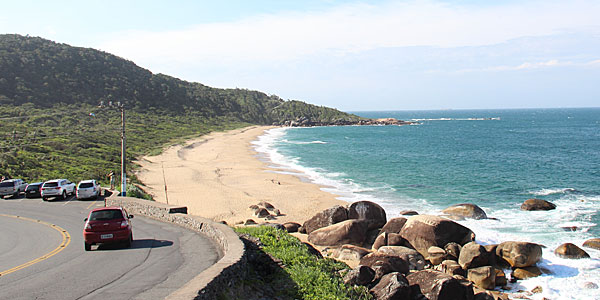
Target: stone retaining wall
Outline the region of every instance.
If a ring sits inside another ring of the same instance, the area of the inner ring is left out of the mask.
[[[187,208],[182,206],[176,206],[130,197],[112,197],[106,198],[106,205],[122,206],[131,214],[139,214],[166,222],[170,222],[194,230],[207,236],[213,240],[218,247],[220,259],[213,265],[199,274],[178,290],[169,295],[166,299],[186,300],[191,299],[216,299],[218,294],[235,285],[244,277],[247,262],[243,243],[232,229],[226,225],[217,223],[201,217],[187,215]]]

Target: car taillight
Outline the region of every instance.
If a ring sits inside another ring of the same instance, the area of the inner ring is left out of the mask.
[[[86,222],[85,226],[85,230],[91,230],[92,229],[90,224],[87,222]]]
[[[121,230],[122,229],[127,227],[128,226],[128,222],[127,220],[123,220],[120,225]]]

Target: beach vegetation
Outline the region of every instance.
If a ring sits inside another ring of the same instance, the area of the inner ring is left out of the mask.
[[[255,268],[250,264],[249,278],[253,278],[248,283],[257,286],[266,285],[272,288],[281,296],[295,299],[373,299],[367,289],[361,286],[347,286],[343,281],[341,273],[349,268],[345,263],[329,258],[321,258],[311,253],[306,245],[295,237],[282,230],[267,226],[259,226],[257,227],[239,227],[234,230],[240,234],[246,234],[259,239],[261,244],[260,250],[279,261],[282,267],[273,272],[268,276],[257,276]],[[255,278],[263,278],[257,281]]]

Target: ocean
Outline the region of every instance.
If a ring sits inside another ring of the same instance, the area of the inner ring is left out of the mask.
[[[264,155],[276,167],[322,186],[326,190],[349,202],[364,200],[376,202],[386,209],[388,219],[399,216],[401,210],[415,210],[422,214],[440,214],[445,207],[461,203],[473,203],[484,209],[488,216],[498,220],[468,220],[459,222],[476,232],[476,241],[484,245],[506,241],[528,241],[544,245],[543,261],[537,264],[552,273],[510,285],[512,291],[529,290],[540,285],[544,291],[531,299],[600,299],[600,289],[585,288],[586,283],[592,282],[600,287],[600,251],[582,247],[583,241],[600,236],[600,108],[561,109],[465,110],[358,112],[352,113],[369,118],[394,118],[419,122],[415,125],[397,126],[355,126],[271,129],[254,142],[256,150]],[[552,254],[555,248],[566,242],[574,243],[590,254],[592,258],[576,260],[563,259]],[[556,210],[532,212],[520,210],[520,205],[529,198],[538,198],[550,201],[558,205]],[[573,232],[564,228],[577,228]]]

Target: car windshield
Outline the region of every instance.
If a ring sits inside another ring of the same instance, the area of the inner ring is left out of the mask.
[[[94,221],[103,221],[108,220],[119,219],[123,218],[123,216],[120,210],[101,210],[99,211],[95,211],[91,213],[89,220]]]
[[[58,186],[58,182],[48,182],[44,184],[44,187],[56,187]]]
[[[79,184],[79,188],[89,188],[93,187],[93,183],[89,182],[85,183],[81,183]]]
[[[32,184],[28,185],[26,189],[28,190],[32,190],[37,189],[40,187],[40,184]]]
[[[10,181],[8,182],[2,182],[0,183],[0,187],[13,187],[14,185],[14,183]]]

